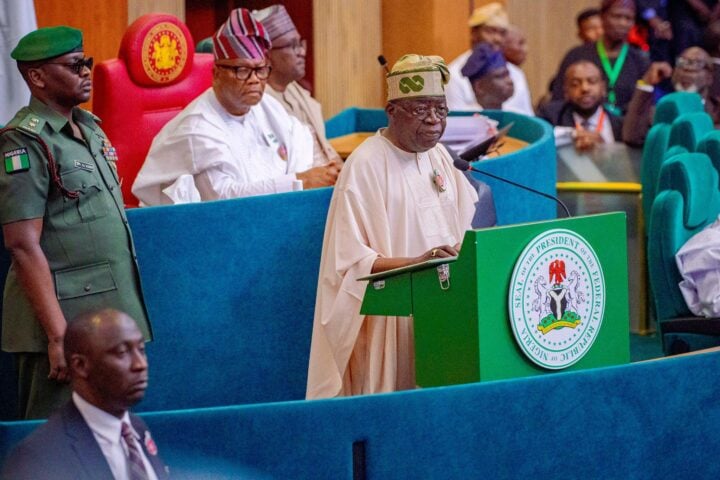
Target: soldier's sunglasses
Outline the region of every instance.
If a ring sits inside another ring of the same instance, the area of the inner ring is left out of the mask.
[[[72,63],[46,62],[46,64],[60,65],[64,66],[68,68],[77,75],[80,75],[84,68],[92,69],[94,61],[93,57],[85,57],[78,60]]]

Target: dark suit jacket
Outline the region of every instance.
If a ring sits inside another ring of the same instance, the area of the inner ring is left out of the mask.
[[[89,480],[114,479],[110,468],[90,429],[72,401],[49,417],[47,422],[38,428],[12,451],[5,464],[2,474],[2,479],[13,480],[40,480],[44,479],[71,480]],[[144,452],[154,469],[158,479],[169,479],[166,467],[158,455],[151,455],[144,444],[145,433],[149,429],[139,417],[131,414],[130,418],[133,428],[139,433]]]
[[[546,120],[554,126],[565,126],[574,127],[575,123],[573,117],[573,105],[565,101],[554,101],[542,106],[538,112],[538,116]],[[606,110],[606,118],[610,121],[614,137],[616,142],[622,141],[622,118],[612,114]]]
[[[650,64],[647,54],[636,48],[631,46],[626,59],[615,86],[617,105],[624,113],[635,89],[636,81],[642,77]],[[603,69],[602,63],[596,49],[595,43],[578,46],[572,49],[567,53],[560,66],[551,85],[552,100],[559,101],[564,98],[563,84],[567,68],[572,64],[580,60],[586,60],[594,62],[607,82],[607,77]]]

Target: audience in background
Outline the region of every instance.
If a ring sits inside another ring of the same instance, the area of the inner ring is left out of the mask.
[[[478,103],[476,96],[471,84],[466,77],[462,74],[462,70],[472,53],[475,46],[482,42],[493,46],[496,50],[501,51],[504,47],[509,25],[507,14],[502,5],[497,2],[492,2],[474,10],[468,21],[470,28],[471,49],[463,53],[449,64],[450,80],[446,89],[448,106],[451,110],[460,111],[479,111],[485,108],[500,108],[528,115],[534,115],[527,82],[522,71],[513,65],[516,75],[519,79],[514,91],[517,95],[512,95],[500,106],[491,107]],[[517,31],[513,34],[515,39],[512,43],[517,46],[517,52],[516,59],[521,58],[524,38],[521,32]]]
[[[73,398],[19,444],[9,456],[3,470],[2,478],[17,480],[84,479],[90,478],[148,480],[169,478],[168,471],[158,454],[158,450],[149,430],[141,418],[129,413],[129,409],[143,399],[148,383],[148,367],[143,336],[133,319],[121,312],[111,309],[83,314],[69,323],[64,341],[65,360],[69,368]]]
[[[388,75],[388,101],[385,110],[389,119],[388,126],[361,144],[348,159],[333,193],[327,220],[321,261],[308,375],[307,399],[376,393],[415,388],[413,320],[407,317],[364,316],[359,312],[366,284],[356,280],[360,277],[431,259],[456,255],[466,230],[470,228],[478,196],[439,141],[445,128],[448,113],[444,88],[448,78],[448,70],[442,58],[433,56],[406,55],[397,61]],[[415,88],[404,88],[410,82]]]
[[[505,40],[502,53],[507,61],[507,66],[514,88],[512,96],[502,104],[502,109],[532,116],[534,115],[531,96],[526,76],[520,67],[526,61],[528,50],[526,36],[520,28],[514,25],[510,25],[506,33]]]
[[[475,45],[471,54],[461,71],[470,83],[477,102],[489,109],[502,109],[503,105],[513,94],[514,86],[507,67],[507,63],[501,53],[490,44],[482,42]]]
[[[621,118],[605,110],[602,105],[606,94],[606,88],[605,81],[598,67],[592,62],[585,60],[581,60],[570,65],[565,72],[564,85],[564,100],[551,102],[543,106],[538,113],[540,117],[553,124],[557,148],[572,143],[578,151],[585,151],[590,150],[598,144],[615,142],[621,135]]]
[[[603,33],[600,10],[596,8],[590,8],[582,11],[576,16],[577,35],[583,44],[594,43],[600,39]]]
[[[0,148],[6,164],[0,171],[0,220],[5,247],[11,255],[12,263],[6,278],[2,309],[2,349],[14,355],[18,373],[18,405],[20,418],[44,418],[69,398],[70,390],[67,385],[67,366],[63,352],[66,321],[99,304],[126,310],[133,315],[148,340],[152,337],[144,305],[133,243],[115,171],[117,154],[99,125],[97,117],[78,106],[90,99],[92,59],[84,56],[82,31],[70,27],[60,26],[38,29],[22,37],[11,54],[31,92],[30,104],[18,111],[0,137]]]
[[[580,60],[589,60],[596,64],[603,74],[608,92],[606,110],[618,115],[624,113],[634,90],[636,81],[646,72],[649,62],[645,53],[628,44],[627,36],[634,23],[635,13],[635,2],[631,0],[603,0],[600,8],[603,27],[603,35],[599,41],[572,48],[562,61],[551,87],[552,100],[562,100],[564,96],[563,80],[568,66]]]
[[[640,24],[647,27],[647,41],[649,45],[649,53],[651,61],[664,61],[670,63],[673,61],[673,29],[668,17],[668,0],[637,0],[637,17]]]
[[[342,160],[327,140],[321,106],[298,82],[305,76],[305,58],[307,50],[306,40],[301,38],[291,18],[283,5],[274,5],[264,9],[253,12],[253,16],[262,23],[270,39],[272,45],[268,53],[272,69],[265,88],[265,94],[270,95],[283,105],[289,114],[295,116],[310,129],[313,137],[314,166],[318,166],[333,162],[341,164]]]
[[[706,52],[710,55],[713,66],[713,83],[710,90],[710,94],[713,96],[720,97],[720,20],[716,20],[709,24],[704,34],[703,41],[703,45]]]
[[[651,126],[654,113],[655,90],[663,79],[670,78],[674,91],[697,93],[701,95],[705,109],[716,125],[720,124],[720,99],[710,93],[713,80],[713,64],[708,53],[698,47],[690,47],[684,51],[676,61],[675,69],[665,62],[654,62],[639,84],[629,105],[623,128],[623,141],[632,146],[641,146]]]
[[[313,139],[308,128],[291,115],[271,96],[263,94],[271,69],[267,54],[271,44],[263,26],[244,9],[235,9],[213,37],[214,62],[212,87],[202,94],[164,127],[154,139],[145,162],[137,176],[132,191],[144,206],[230,198],[306,189],[334,185],[339,168],[335,163],[313,167]]]

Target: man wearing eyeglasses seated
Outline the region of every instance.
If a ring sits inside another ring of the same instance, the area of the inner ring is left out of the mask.
[[[714,66],[710,55],[700,47],[690,47],[683,51],[677,59],[674,70],[667,62],[654,62],[637,85],[628,107],[622,130],[623,141],[632,146],[642,146],[652,123],[655,110],[654,101],[666,92],[658,92],[660,83],[667,78],[671,78],[671,83],[675,91],[696,93],[701,96],[706,111],[711,117],[717,129],[720,124],[720,99],[710,93],[713,82],[713,70]]]
[[[264,94],[265,85],[272,69],[267,53],[271,43],[263,26],[245,9],[232,10],[228,19],[213,36],[213,50],[215,58],[212,87],[202,94],[164,127],[154,139],[145,162],[138,174],[132,190],[143,206],[223,199],[292,191],[334,185],[339,168],[334,164],[313,167],[313,143],[310,131],[295,118],[290,116],[276,100]]]
[[[13,259],[6,281],[2,315],[2,349],[15,354],[18,371],[19,415],[24,418],[44,418],[69,398],[68,369],[62,349],[67,320],[100,305],[128,312],[136,321],[146,341],[152,337],[143,302],[133,245],[115,169],[116,153],[92,114],[77,107],[90,99],[92,58],[84,58],[82,32],[73,28],[60,26],[39,29],[23,37],[11,54],[31,92],[30,104],[19,111],[0,136],[0,148],[4,161],[0,171],[0,221],[5,245]]]
[[[347,160],[334,191],[327,219],[319,277],[308,377],[307,398],[346,396],[415,388],[413,324],[411,318],[367,316],[359,314],[366,284],[356,278],[432,259],[457,255],[464,233],[470,228],[478,199],[477,193],[460,171],[454,168],[452,159],[444,146],[438,143],[445,129],[448,112],[445,95],[449,74],[444,60],[436,56],[404,55],[393,67],[387,77],[388,101],[385,109],[390,123],[359,146]]]
[[[268,53],[273,67],[265,88],[265,93],[272,96],[282,104],[288,112],[310,128],[314,143],[314,165],[323,165],[333,161],[342,165],[342,160],[328,141],[325,134],[325,126],[320,103],[313,98],[308,91],[297,82],[305,77],[307,44],[305,39],[302,39],[284,5],[274,5],[262,10],[253,11],[253,16],[262,23],[271,40],[272,46]]]

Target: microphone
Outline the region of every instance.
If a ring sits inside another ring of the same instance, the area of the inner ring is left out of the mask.
[[[557,197],[521,184],[512,181],[478,169],[472,166],[468,160],[459,156],[455,152],[448,148],[450,154],[453,159],[453,163],[456,168],[461,171],[468,171],[468,170],[482,174],[500,181],[539,195],[552,200],[562,207],[566,214],[567,218],[572,217],[566,205]]]
[[[390,72],[390,70],[389,70],[386,58],[382,54],[378,56],[377,59],[380,65],[383,67],[387,74],[391,73]]]

